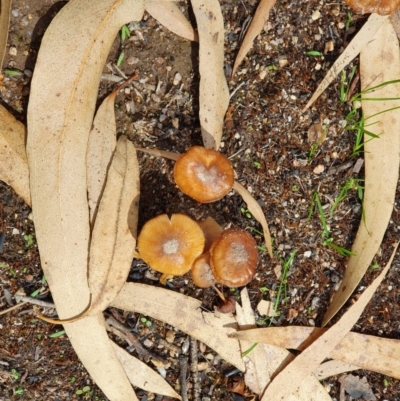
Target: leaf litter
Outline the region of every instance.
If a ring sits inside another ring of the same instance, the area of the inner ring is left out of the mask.
[[[72,325],[73,325],[73,324],[72,323]],[[99,331],[99,333],[100,333],[100,332]],[[79,349],[79,346],[78,347]]]

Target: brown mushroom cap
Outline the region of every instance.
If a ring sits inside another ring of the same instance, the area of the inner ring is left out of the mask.
[[[213,243],[210,249],[210,264],[215,277],[218,282],[229,287],[237,287],[244,286],[252,280],[255,274],[258,260],[258,252],[256,243],[253,237],[246,231],[239,228],[231,228],[224,231],[220,238]]]
[[[174,177],[177,185],[181,191],[199,202],[206,203],[212,202],[220,199],[229,192],[233,185],[234,181],[234,172],[230,161],[222,154],[214,150],[205,148],[198,146],[191,147],[190,149],[177,160],[174,169]]]
[[[367,13],[376,13],[380,15],[387,15],[393,13],[400,5],[400,0],[345,0],[346,3],[357,12],[364,14]]]
[[[210,264],[210,255],[208,251],[195,260],[195,262],[193,263],[191,271],[192,279],[195,285],[201,288],[208,288],[214,285],[216,281],[211,269]]]
[[[144,225],[138,238],[138,248],[141,258],[153,269],[162,273],[172,275],[183,275],[189,271],[195,259],[202,254],[205,242],[203,232],[199,225],[189,217],[182,214],[172,214],[170,220],[167,215],[163,214],[150,220]]]

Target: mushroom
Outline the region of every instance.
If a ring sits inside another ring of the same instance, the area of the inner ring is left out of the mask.
[[[174,169],[174,176],[176,184],[181,191],[201,203],[208,203],[216,201],[220,199],[230,191],[234,183],[234,172],[231,163],[224,155],[212,149],[208,149],[198,146],[192,147],[177,160]]]
[[[205,238],[205,243],[204,252],[207,252],[210,248],[212,244],[215,240],[219,238],[223,231],[223,228],[211,217],[207,217],[205,220],[198,222],[199,225],[203,231]]]
[[[357,12],[364,14],[365,13],[376,13],[380,15],[388,15],[394,12],[400,5],[400,0],[345,0],[345,2]]]
[[[210,264],[210,253],[206,252],[195,260],[192,267],[191,271],[192,279],[195,285],[201,288],[207,288],[211,287],[215,290],[222,301],[222,303],[218,306],[217,310],[222,313],[231,313],[235,311],[236,303],[235,299],[232,297],[225,298],[224,294],[216,286],[216,280],[213,274]]]
[[[231,228],[224,231],[222,235],[212,245],[210,249],[210,263],[214,276],[218,282],[229,287],[238,287],[243,286],[250,282],[254,277],[258,260],[258,252],[256,243],[253,237],[246,231],[239,228]]]
[[[160,280],[164,285],[168,276],[172,275],[183,275],[189,271],[195,259],[202,254],[205,241],[203,232],[199,225],[193,220],[187,216],[182,214],[172,214],[170,219],[165,213],[150,220],[144,225],[138,238],[138,250],[141,258],[153,269],[162,273]]]
[[[193,264],[191,271],[192,279],[195,285],[201,288],[208,288],[215,285],[216,281],[210,266],[210,255],[208,251],[197,258]]]

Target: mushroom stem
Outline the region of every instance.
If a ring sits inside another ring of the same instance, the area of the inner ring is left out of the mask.
[[[212,286],[217,293],[219,297],[220,297],[223,302],[226,302],[226,299],[222,292],[214,285]]]
[[[166,285],[166,281],[173,278],[174,276],[175,275],[167,274],[168,273],[163,273],[160,278],[159,280],[161,284],[165,286]]]

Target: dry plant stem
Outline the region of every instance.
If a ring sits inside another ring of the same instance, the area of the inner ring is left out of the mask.
[[[214,285],[212,286],[217,293],[219,297],[220,297],[223,302],[226,302],[226,299],[222,292]]]
[[[55,307],[54,303],[50,302],[43,301],[38,299],[27,296],[19,295],[15,295],[15,298],[17,302],[23,301],[22,302],[40,306],[48,308],[55,308]]]
[[[148,361],[150,359],[150,355],[148,351],[144,349],[142,345],[135,335],[129,331],[129,329],[112,316],[110,316],[106,319],[106,323],[111,327],[106,328],[110,331],[129,342],[133,345],[137,352],[140,359]],[[113,326],[116,329],[112,329]]]
[[[0,311],[0,315],[3,315],[8,313],[28,303],[26,302],[22,302],[18,304],[6,309],[7,310]]]
[[[188,392],[186,379],[187,373],[187,369],[188,359],[187,357],[182,355],[179,359],[180,363],[180,373],[181,391],[182,401],[189,401],[188,398]]]
[[[192,374],[193,386],[193,400],[195,401],[199,401],[200,399],[200,393],[201,391],[200,384],[198,376],[198,353],[197,340],[191,337],[190,338],[190,369]]]

